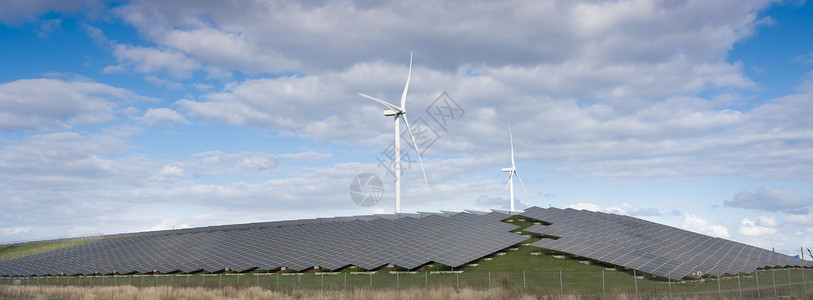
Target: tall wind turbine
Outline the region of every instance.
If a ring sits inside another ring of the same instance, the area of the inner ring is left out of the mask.
[[[400,139],[400,118],[404,122],[411,138],[420,162],[426,185],[428,186],[428,183],[419,150],[414,136],[409,125],[406,115],[405,103],[410,81],[412,65],[412,52],[410,52],[410,60],[409,71],[405,87],[402,94],[400,106],[396,106],[386,101],[361,93],[359,95],[385,105],[389,109],[384,111],[384,115],[394,117],[394,128],[395,136],[394,141],[395,155],[394,159],[395,193],[395,214],[400,213],[401,201],[401,172]]]
[[[502,168],[502,172],[509,172],[509,178],[507,186],[509,190],[510,206],[510,212],[515,211],[515,207],[513,177],[516,175],[522,186],[525,191],[527,197],[527,190],[525,190],[524,184],[518,174],[517,171],[514,158],[514,152],[513,141],[510,124],[510,118],[509,120],[508,126],[509,132],[510,141],[511,149],[511,167],[506,168]]]

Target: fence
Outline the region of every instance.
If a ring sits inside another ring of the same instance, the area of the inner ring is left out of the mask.
[[[590,272],[438,272],[355,272],[347,271],[331,273],[310,272],[306,273],[260,273],[256,272],[236,274],[176,274],[142,275],[0,277],[0,285],[67,285],[82,286],[121,285],[144,286],[200,286],[212,288],[230,286],[239,288],[257,286],[270,289],[297,288],[332,290],[367,288],[407,289],[412,288],[430,288],[442,286],[457,288],[489,289],[499,287],[525,288],[539,294],[577,294],[599,299],[618,294],[664,297],[681,296],[716,296],[729,298],[754,299],[810,295],[813,291],[813,270],[803,269],[772,269],[759,271],[751,274],[694,280],[676,281],[668,280],[664,281],[648,280],[638,275],[612,271]]]

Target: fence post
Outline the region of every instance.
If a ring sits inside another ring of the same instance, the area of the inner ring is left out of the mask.
[[[221,274],[223,273],[219,274],[219,287],[222,287],[222,278],[223,274]]]
[[[459,273],[455,273],[456,275],[457,284],[457,288],[458,290],[460,289],[459,282]],[[524,274],[524,271],[523,272]]]
[[[346,291],[347,283],[347,271],[345,271],[344,274],[344,288]]]
[[[806,295],[807,291],[806,287],[806,283],[804,273],[805,275],[805,270],[803,267],[801,270],[802,274],[803,288],[803,294],[801,295]]]
[[[396,270],[396,289],[399,289],[399,274]]]
[[[755,272],[756,281],[757,289],[758,299],[761,299],[761,295],[759,283],[758,271],[759,271],[758,268]]]
[[[638,295],[637,278],[637,272],[636,270],[632,270],[634,271],[634,280],[635,292],[636,296]]]
[[[607,290],[604,286],[604,270],[601,270],[601,292],[605,300],[607,299]]]
[[[669,277],[668,276],[669,286],[670,299],[672,299],[672,291],[671,278]]]
[[[740,273],[739,271],[737,276],[738,282],[738,284],[739,298],[742,299],[742,290],[740,278]]]
[[[777,295],[776,285],[775,278],[775,270],[774,268],[770,269],[772,270],[773,286],[775,297],[776,299]]]
[[[490,270],[488,273],[488,288],[491,289],[491,281]]]
[[[563,293],[563,283],[562,272],[560,269],[559,273],[560,281],[560,293],[564,294]]]
[[[372,287],[372,273],[370,273],[369,282],[369,286]]]
[[[525,275],[525,271],[523,269],[523,288],[527,288],[526,283]]]
[[[279,272],[277,272],[276,275],[276,287],[279,287]]]
[[[321,285],[320,287],[323,292],[324,288],[324,274],[320,274],[321,278]]]
[[[787,270],[789,282],[789,296],[792,296],[792,280],[790,274],[790,268],[785,269]]]
[[[425,287],[428,288],[428,272],[429,271],[425,272]]]

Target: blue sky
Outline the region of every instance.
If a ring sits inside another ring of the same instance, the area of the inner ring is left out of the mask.
[[[795,254],[800,247],[813,247],[813,50],[812,4],[796,1],[578,1],[442,2],[430,7],[417,3],[336,1],[303,3],[292,1],[203,2],[199,1],[123,1],[112,3],[80,0],[72,1],[0,1],[0,188],[0,242],[286,219],[388,213],[393,211],[392,177],[377,163],[392,141],[392,123],[379,104],[357,96],[358,91],[395,102],[403,89],[411,50],[415,55],[407,106],[409,122],[431,128],[436,141],[422,149],[428,188],[417,165],[410,165],[403,178],[403,212],[507,209],[506,174],[499,169],[510,165],[507,127],[509,115],[515,141],[517,167],[528,194],[517,185],[520,205],[571,207],[630,215],[689,230]],[[383,200],[373,207],[356,206],[347,192],[353,177],[372,172],[384,181]],[[431,117],[443,92],[457,106],[443,127]]]

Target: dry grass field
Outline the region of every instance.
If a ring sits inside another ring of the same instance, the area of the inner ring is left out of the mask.
[[[1,286],[0,291],[0,299],[145,299],[157,300],[184,299],[253,299],[395,299],[434,299],[438,300],[471,299],[537,299],[533,296],[516,291],[497,289],[486,291],[469,289],[455,290],[451,288],[392,290],[372,289],[356,289],[345,291],[330,291],[322,292],[317,290],[303,289],[270,290],[257,287],[238,289],[232,287],[216,288],[186,287],[171,287],[163,286],[153,287],[115,286],[86,287],[64,286]]]
[[[417,300],[430,299],[434,300],[479,299],[561,299],[565,300],[588,299],[602,299],[601,295],[573,294],[534,294],[532,290],[524,290],[516,288],[496,288],[488,290],[444,288],[446,287],[424,289],[414,288],[397,290],[393,289],[353,289],[342,291],[321,291],[309,289],[289,289],[277,290],[254,287],[240,289],[232,287],[216,288],[194,287],[172,287],[168,286],[146,287],[124,286],[95,286],[91,287],[63,286],[0,286],[0,299],[63,299],[67,300],[122,299],[166,300],[175,299],[243,299],[247,300],[274,299],[329,299],[333,300],[350,299],[413,299]],[[670,298],[675,300],[738,299],[725,297],[721,298],[716,295],[702,296],[677,296]],[[627,300],[648,298],[637,298],[633,295],[615,293],[607,295],[607,299]],[[813,299],[811,296],[807,296],[799,299]],[[661,297],[657,299],[669,299],[669,297]]]

